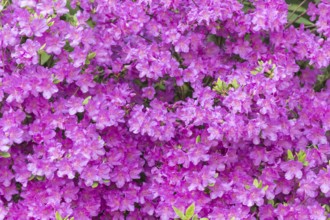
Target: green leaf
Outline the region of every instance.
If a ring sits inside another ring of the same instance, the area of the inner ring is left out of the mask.
[[[223,48],[224,44],[225,45],[226,40],[227,39],[221,36],[218,36],[213,34],[209,34],[207,37],[207,41],[209,42],[213,42],[214,43],[221,48]]]
[[[7,0],[2,0],[0,3],[1,6],[2,4],[2,10],[6,9],[12,2],[13,1]]]
[[[71,0],[67,0],[66,3],[66,9],[67,7],[69,9],[69,13],[72,14],[76,14],[79,9],[79,6],[77,6],[74,8],[71,7]]]
[[[85,105],[87,105],[89,102],[91,98],[91,96],[89,96],[84,99],[82,104]]]
[[[90,18],[89,18],[86,23],[92,28],[94,28],[96,24],[96,22],[95,22]]]
[[[94,181],[92,185],[92,188],[94,188],[98,187],[99,183],[96,181]]]
[[[309,164],[309,162],[308,161],[304,161],[303,164],[304,166],[308,166]]]
[[[256,70],[252,70],[254,71],[251,71],[252,76],[253,75],[257,75],[259,72]]]
[[[207,37],[207,41],[210,42],[216,42],[217,38],[217,35],[211,34],[210,33]]]
[[[200,220],[210,220],[207,218],[200,218]]]
[[[44,51],[42,50],[39,52],[40,56],[40,62],[39,60],[40,65],[44,65],[51,57],[52,56],[48,54]]]
[[[95,58],[96,54],[96,52],[92,52],[88,54],[87,59],[91,60],[91,59]]]
[[[244,13],[246,13],[250,10],[255,8],[255,6],[249,1],[243,1],[245,0],[242,1],[243,5],[243,9]]]
[[[300,5],[298,4],[290,4],[288,8],[288,12],[289,10],[292,14],[293,11],[296,11],[296,13],[300,13],[299,14],[306,11],[307,10],[303,7],[302,6],[298,7]]]
[[[287,156],[288,160],[294,160],[294,158],[293,154],[291,150],[288,150],[287,152]]]
[[[59,212],[57,211],[56,210],[55,216],[56,220],[63,220]]]
[[[263,186],[263,190],[266,191],[267,191],[267,190],[269,187],[267,184],[264,188]]]
[[[311,22],[311,21],[306,18],[302,17],[300,17],[295,23],[300,24],[309,25],[313,25],[315,24]]]
[[[261,189],[262,187],[262,180],[258,181],[258,179],[254,179],[253,184],[255,187]]]
[[[239,85],[236,79],[235,79],[231,82],[231,86],[235,89],[239,88]]]
[[[166,89],[165,85],[163,80],[159,81],[161,82],[156,83],[154,87],[156,87],[154,88],[162,91],[165,91]]]
[[[65,50],[69,52],[72,52],[74,49],[75,48],[71,47],[69,41],[66,41],[66,43],[64,47],[64,51]]]
[[[73,26],[78,26],[79,23],[77,18],[76,15],[77,14],[64,14],[66,15],[62,15],[64,16],[64,20],[68,22]]]
[[[275,206],[275,201],[273,200],[268,200],[268,202],[267,203],[273,206]]]
[[[186,220],[186,218],[182,211],[180,211],[180,210],[173,206],[172,207],[175,212],[181,219],[182,220]]]
[[[10,153],[6,152],[1,152],[0,150],[0,157],[5,158],[10,158],[11,157]]]
[[[326,204],[322,206],[325,210],[326,212],[330,213],[330,206]]]
[[[259,183],[257,179],[256,179],[253,180],[253,184],[257,189],[259,185]]]
[[[201,142],[201,136],[199,134],[196,138],[196,144]]]
[[[195,210],[195,205],[193,202],[186,210],[185,214],[187,219],[191,219],[189,218],[193,217]]]
[[[45,178],[46,177],[42,176],[41,176],[38,175],[34,177],[39,181],[43,181]]]
[[[193,220],[198,220],[198,215],[194,215],[192,219]]]
[[[219,93],[224,95],[225,94],[226,94],[229,88],[227,84],[219,78],[218,79],[214,87],[213,86],[213,90],[218,92]]]
[[[54,85],[55,84],[59,84],[61,81],[56,78],[53,80]]]
[[[47,24],[49,27],[50,27],[54,25],[55,21],[52,21]]]
[[[297,153],[299,154],[296,154],[298,158],[298,162],[299,161],[303,163],[305,162],[306,158],[306,153],[302,150],[301,150]]]
[[[314,23],[313,23],[305,17],[303,16],[299,17],[294,23],[294,24],[298,24],[298,25],[302,24],[307,25],[314,25]],[[301,13],[298,14],[294,13],[290,19],[289,23],[290,21],[294,21],[298,16],[300,16]]]

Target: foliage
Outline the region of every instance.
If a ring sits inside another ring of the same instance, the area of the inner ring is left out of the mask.
[[[185,212],[180,211],[180,210],[173,206],[174,207],[172,207],[175,212],[177,215],[178,216],[179,216],[181,220],[208,220],[208,218],[198,218],[198,216],[199,215],[195,214],[195,205],[194,203],[192,204],[187,208]]]

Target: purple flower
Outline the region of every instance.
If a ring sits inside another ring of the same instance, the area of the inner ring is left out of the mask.
[[[46,38],[46,44],[45,51],[50,54],[53,53],[57,55],[59,55],[61,53],[63,46],[64,48],[65,42],[58,37],[59,36],[50,36]]]
[[[304,194],[304,195],[309,197],[314,198],[318,195],[317,188],[318,190],[318,186],[316,180],[316,176],[314,172],[308,172],[306,176],[306,179],[301,180],[299,185],[300,185],[298,190],[297,191],[298,194]]]
[[[285,178],[288,180],[290,180],[294,178],[295,176],[297,179],[301,179],[303,174],[302,172],[303,164],[300,162],[292,160],[289,161],[281,163],[280,167],[285,173]]]
[[[213,125],[206,130],[209,132],[210,136],[207,138],[210,140],[221,140],[223,138],[223,134],[221,134],[222,132],[218,126],[214,125]]]
[[[143,93],[143,96],[149,99],[152,99],[154,97],[155,93],[155,89],[152,87],[146,87],[142,89]]]
[[[237,197],[237,198],[242,204],[247,206],[250,207],[254,205],[261,206],[264,204],[264,198],[265,193],[263,189],[260,189],[253,186],[251,186],[251,188],[242,192],[239,193]],[[236,191],[237,193],[237,190]]]
[[[12,54],[12,58],[14,58],[18,64],[22,64],[20,63],[27,65],[34,64],[34,65],[38,63],[39,58],[37,53],[40,47],[40,45],[37,41],[33,41],[29,39],[25,42],[25,43],[20,46],[21,45],[17,45],[16,44],[14,53]]]
[[[118,219],[137,220],[172,219],[177,217],[172,206],[184,211],[190,204],[195,203],[195,215],[212,219],[326,219],[328,199],[330,195],[329,157],[330,125],[330,83],[328,79],[330,59],[330,3],[326,0],[321,0],[314,4],[302,4],[298,10],[306,11],[309,16],[297,20],[288,15],[288,10],[297,7],[282,0],[256,0],[249,3],[235,0],[210,1],[163,0],[159,1],[143,0],[131,1],[23,0],[4,1],[0,8],[1,17],[0,44],[0,130],[0,219],[16,220],[35,219],[54,219],[56,213],[77,219]],[[215,89],[218,79],[225,83]],[[50,56],[46,63],[44,52]]]
[[[75,97],[71,97],[68,101],[66,106],[67,106],[69,114],[71,115],[75,115],[76,113],[80,113],[84,111],[83,100],[82,98]]]
[[[36,5],[36,1],[32,0],[20,0],[19,2],[19,6],[22,7],[34,7]]]
[[[224,194],[228,192],[229,194],[232,189],[233,181],[228,182],[222,181],[219,179],[218,178],[215,184],[215,185],[210,188],[211,190],[210,198],[213,199],[218,198],[222,198]]]
[[[0,33],[0,35],[2,39],[0,42],[0,46],[1,45],[4,47],[11,46],[13,46],[17,43],[18,39],[18,31],[16,27],[10,27],[10,25],[9,24],[5,24],[3,27],[3,28]]]
[[[320,187],[322,193],[327,194],[329,191],[330,193],[330,181],[329,183],[330,177],[330,172],[328,170],[329,168],[327,170],[327,171],[321,170],[318,176],[317,180]]]
[[[71,54],[70,52],[70,57],[73,61],[73,66],[77,68],[83,66],[85,63],[87,56],[87,52],[78,48],[76,48]]]
[[[31,24],[31,28],[34,35],[35,36],[37,37],[41,37],[44,32],[49,28],[45,19],[34,19]]]
[[[81,175],[82,179],[84,179],[87,186],[92,186],[93,184],[93,182],[102,182],[104,178],[105,179],[110,179],[109,174],[110,170],[108,166],[104,164],[102,164],[98,166],[89,166],[84,169]]]
[[[36,90],[39,92],[42,92],[43,97],[46,99],[50,99],[52,95],[58,92],[58,88],[57,87],[49,78],[47,79],[44,78],[39,81],[40,83],[36,86]]]
[[[75,173],[71,164],[67,159],[64,159],[62,160],[58,163],[57,177],[58,175],[58,177],[62,177],[66,176],[70,179],[73,179],[75,177]]]
[[[68,13],[69,11],[69,10],[66,6],[66,1],[64,0],[57,0],[53,2],[54,6],[54,9],[58,15],[62,15]]]
[[[190,48],[189,47],[190,42],[189,38],[185,38],[181,37],[180,40],[175,43],[175,49],[177,52],[181,52],[188,53]]]

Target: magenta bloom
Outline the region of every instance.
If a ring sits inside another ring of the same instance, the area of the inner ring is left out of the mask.
[[[194,213],[200,219],[231,220],[235,219],[286,220],[324,220],[329,218],[330,178],[330,0],[306,1],[299,5],[283,0],[255,0],[251,1],[223,0],[84,0],[1,0],[0,12],[0,219],[19,220],[77,219],[82,220],[98,219],[131,220],[170,220],[182,217],[182,213],[192,220]]]
[[[285,178],[288,180],[290,180],[294,178],[301,179],[303,174],[302,170],[303,166],[303,164],[301,162],[290,160],[291,161],[283,162],[280,167],[285,173]]]
[[[39,58],[37,53],[41,45],[37,42],[29,39],[25,43],[20,46],[18,45],[15,46],[15,51],[12,55],[12,56],[16,61],[18,64],[22,64],[20,63],[27,65],[34,64],[34,65],[38,63]]]
[[[82,98],[72,97],[68,100],[66,107],[67,106],[69,114],[72,115],[77,114],[75,113],[80,113],[84,111],[83,103],[83,99]]]

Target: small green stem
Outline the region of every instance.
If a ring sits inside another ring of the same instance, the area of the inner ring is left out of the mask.
[[[300,18],[306,14],[308,12],[306,11],[302,13],[293,20],[293,21],[286,25],[285,29],[286,29]]]
[[[301,2],[294,10],[290,15],[288,18],[288,20],[291,18],[298,9],[299,8],[308,0],[305,0]]]

